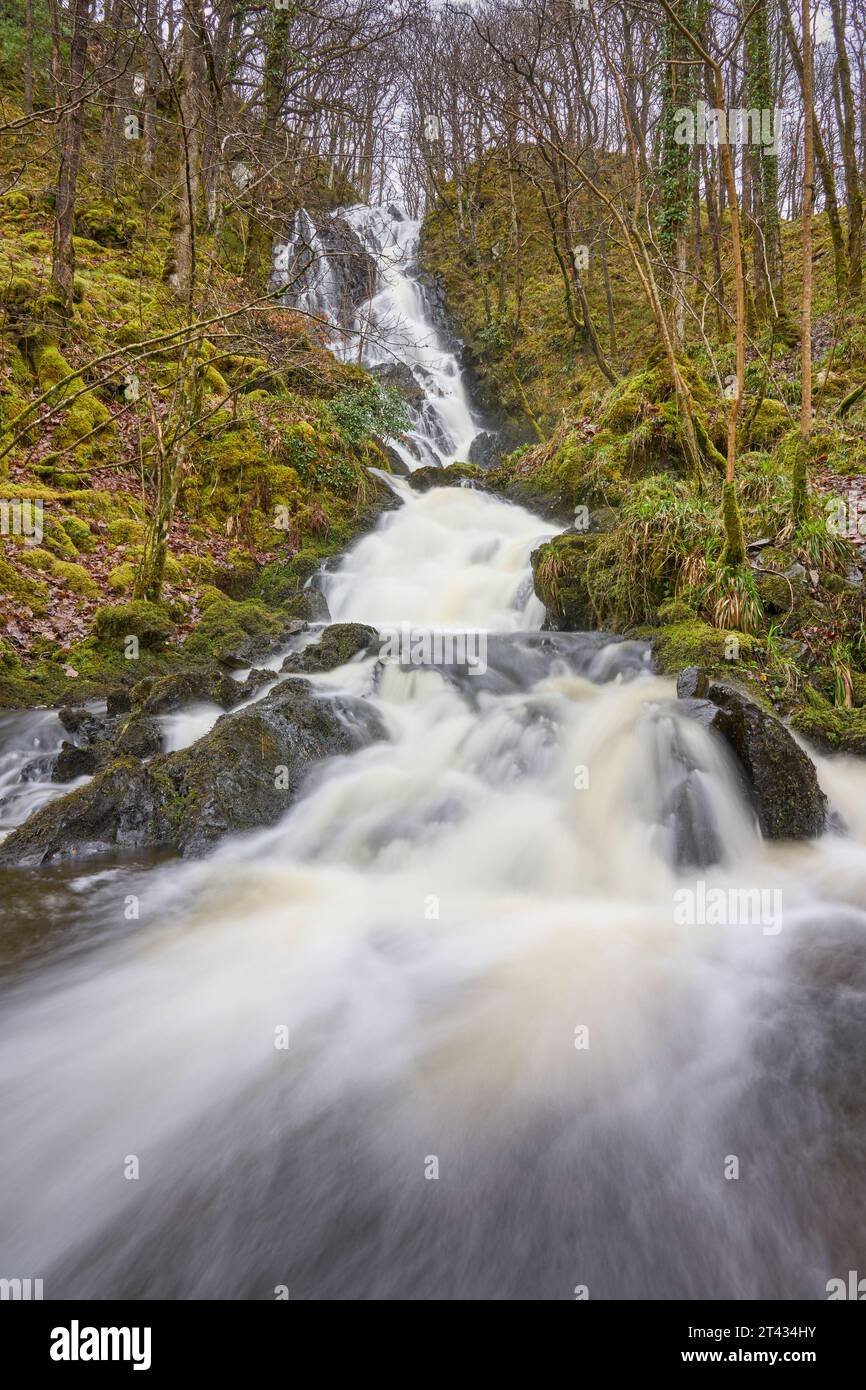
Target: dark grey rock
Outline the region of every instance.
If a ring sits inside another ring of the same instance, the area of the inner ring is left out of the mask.
[[[343,698],[319,699],[307,681],[285,681],[260,702],[221,717],[209,733],[187,749],[154,757],[147,765],[126,757],[109,765],[87,785],[39,809],[0,845],[0,863],[31,866],[131,849],[171,847],[187,857],[204,853],[224,835],[276,823],[297,797],[312,768],[327,758],[348,753],[385,734],[374,708],[362,700]]]
[[[330,671],[349,662],[357,655],[366,652],[379,643],[379,635],[376,629],[363,624],[351,623],[332,624],[324,630],[318,642],[297,653],[292,653],[285,659],[281,668],[283,672],[299,672],[309,673]]]
[[[717,680],[694,666],[681,673],[677,683],[677,693],[682,703],[682,711],[722,737],[734,755],[744,790],[753,806],[763,835],[768,839],[799,839],[816,837],[824,831],[827,818],[827,800],[819,785],[814,765],[781,721],[736,687]]]

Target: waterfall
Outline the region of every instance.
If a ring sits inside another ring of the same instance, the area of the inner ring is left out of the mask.
[[[472,442],[482,430],[471,409],[458,358],[436,326],[433,301],[417,265],[421,224],[404,216],[395,205],[376,207],[360,205],[338,210],[320,228],[305,210],[296,215],[289,240],[276,248],[275,286],[287,286],[286,302],[309,315],[324,332],[324,341],[341,360],[360,362],[386,383],[397,383],[412,423],[404,439],[393,441],[393,447],[409,471],[426,464],[444,465],[466,459]],[[369,271],[359,274],[353,268],[362,258]]]
[[[528,557],[550,529],[536,515],[475,489],[437,488],[420,495],[398,482],[399,504],[322,579],[333,619],[366,621],[382,631],[382,647],[310,680],[322,701],[347,692],[372,703],[388,737],[314,769],[301,797],[275,827],[228,840],[205,862],[114,863],[12,875],[1,945],[29,944],[24,967],[7,967],[0,1018],[0,1101],[7,1134],[0,1152],[0,1267],[43,1276],[47,1297],[271,1298],[284,1285],[292,1298],[571,1299],[580,1285],[594,1298],[815,1298],[862,1259],[862,1160],[866,1147],[861,1058],[866,1041],[866,767],[847,760],[818,760],[819,774],[850,831],[797,846],[762,841],[724,745],[679,712],[672,682],[653,674],[646,644],[601,633],[543,633]],[[474,427],[455,361],[437,341],[414,268],[418,227],[382,209],[347,209],[341,216],[378,258],[374,295],[351,310],[368,363],[398,355],[426,391],[413,435],[444,461],[460,452]],[[478,661],[386,653],[387,630],[473,635]],[[770,920],[714,922],[677,905],[749,893],[784,908]],[[326,278],[302,289],[319,314],[332,313],[335,352],[358,344],[335,313],[344,293]],[[200,706],[173,716],[167,735],[178,748],[199,735],[213,713]],[[22,747],[57,737],[49,715],[19,731]],[[450,442],[438,449],[427,421],[434,416]]]

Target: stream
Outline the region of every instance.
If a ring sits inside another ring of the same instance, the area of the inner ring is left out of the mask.
[[[438,636],[473,635],[478,661],[439,656],[387,662],[368,655],[312,680],[322,699],[348,692],[373,702],[389,737],[315,769],[301,798],[275,827],[226,840],[205,862],[155,858],[7,873],[0,1022],[0,1274],[44,1279],[45,1297],[296,1299],[824,1298],[827,1280],[864,1266],[866,1119],[866,766],[856,760],[816,758],[820,781],[846,831],[800,845],[762,841],[722,742],[677,711],[673,683],[653,674],[646,646],[601,633],[544,634],[528,558],[551,524],[478,489],[451,486],[419,494],[397,480],[398,505],[320,580],[332,619]],[[416,272],[418,227],[387,209],[349,209],[347,221],[380,258],[375,296],[360,310],[426,391],[404,451],[407,467],[461,457],[480,426]],[[52,712],[31,711],[0,722],[0,831],[58,792],[45,771],[63,732]],[[711,890],[764,892],[773,917],[728,925],[686,921],[677,904]],[[220,712],[199,707],[172,717],[166,746],[179,747],[204,733]],[[330,302],[325,273],[302,289],[325,315]]]

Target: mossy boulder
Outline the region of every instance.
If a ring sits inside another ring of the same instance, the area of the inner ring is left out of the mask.
[[[761,404],[751,424],[749,435],[749,447],[758,450],[769,450],[791,428],[791,419],[788,411],[781,401],[766,398]]]
[[[139,226],[138,220],[131,217],[121,203],[97,202],[77,208],[75,223],[76,235],[84,240],[88,240],[103,248],[122,248],[130,245]]]
[[[290,654],[283,663],[282,670],[311,673],[330,671],[344,665],[360,654],[368,652],[371,647],[378,642],[379,636],[377,629],[358,623],[336,623],[325,628],[318,642],[306,648],[303,652]]]
[[[94,634],[97,642],[103,645],[122,645],[128,636],[135,636],[143,648],[160,649],[174,632],[174,625],[161,607],[144,600],[135,600],[131,602],[97,608],[94,618]]]
[[[184,577],[195,584],[206,584],[214,586],[218,572],[218,567],[210,555],[206,554],[200,555],[190,553],[177,556],[177,562]]]
[[[85,786],[37,811],[0,846],[0,864],[36,865],[146,847],[169,846],[187,856],[204,853],[226,834],[274,824],[294,802],[311,768],[326,757],[347,754],[385,733],[372,705],[345,697],[318,700],[307,681],[285,681],[260,702],[219,719],[211,732],[188,749],[157,756],[145,766],[130,757],[115,762]]]
[[[281,384],[279,375],[264,358],[252,355],[240,354],[228,354],[221,359],[221,368],[225,376],[236,389],[245,394],[252,394],[263,397],[280,388]]]
[[[46,611],[50,594],[49,588],[43,581],[22,572],[0,556],[0,592],[13,599],[17,606],[22,606],[35,615],[41,615]]]
[[[408,474],[407,480],[414,491],[425,492],[438,487],[446,487],[461,486],[468,483],[483,487],[485,478],[484,471],[477,465],[460,463],[456,463],[445,467],[427,465],[414,470]]]
[[[243,698],[242,687],[223,670],[214,666],[191,666],[181,671],[161,676],[146,677],[131,689],[132,710],[148,716],[159,715],[174,711],[196,701],[210,701],[228,708]]]
[[[75,562],[55,560],[52,571],[55,578],[67,589],[72,593],[87,598],[97,598],[100,592],[99,587],[93,578],[83,566]]]
[[[589,578],[588,566],[599,539],[599,534],[584,532],[573,532],[556,536],[532,553],[531,562],[535,592],[545,606],[546,612],[545,628],[550,630],[577,631],[593,630],[599,626],[598,611]]]
[[[107,533],[109,541],[115,545],[142,544],[145,534],[145,527],[143,522],[137,519],[128,517],[119,517],[108,522]]]
[[[187,639],[184,648],[185,654],[206,663],[213,661],[230,668],[239,668],[250,665],[276,648],[293,629],[290,620],[281,614],[275,614],[257,600],[234,601],[223,594],[206,607],[199,625]]]
[[[823,752],[848,754],[861,756],[866,754],[866,708],[838,708],[825,701],[816,701],[799,709],[791,718],[791,725],[797,732]]]
[[[23,547],[17,556],[18,562],[30,568],[48,573],[52,572],[56,563],[56,557],[44,548],[36,546],[37,547]]]
[[[72,369],[57,347],[52,344],[48,344],[34,351],[34,365],[40,390],[46,392],[59,386],[72,373]],[[61,390],[55,393],[59,396],[70,394],[77,389],[80,384],[77,378],[73,381],[66,383]]]
[[[73,544],[79,552],[88,553],[95,549],[96,541],[88,522],[81,518],[71,515],[67,515],[60,518],[60,523]]]
[[[709,671],[731,670],[739,662],[746,663],[754,659],[760,649],[760,641],[752,635],[713,627],[699,618],[692,617],[644,634],[651,640],[654,663],[660,674],[675,675],[685,668],[696,666]]]
[[[250,596],[255,585],[258,574],[258,565],[254,557],[247,552],[239,549],[232,549],[228,554],[226,567],[214,567],[211,582],[233,599],[242,599]]]
[[[697,615],[689,605],[680,599],[672,599],[660,606],[657,611],[657,619],[660,626],[687,623],[694,623],[697,619]]]
[[[54,431],[53,442],[57,449],[72,452],[78,461],[85,462],[106,456],[109,440],[114,432],[113,420],[107,407],[89,392],[73,401],[65,420]]]
[[[112,749],[113,758],[135,758],[140,760],[154,757],[161,752],[162,740],[159,727],[155,719],[139,714],[135,715],[122,723]]]
[[[819,786],[814,766],[780,720],[734,685],[713,678],[695,666],[681,672],[677,686],[680,708],[691,717],[723,738],[734,757],[745,794],[753,806],[762,834],[768,839],[804,839],[820,835],[826,826],[827,800]]]
[[[136,574],[136,566],[132,563],[127,561],[116,567],[109,573],[107,583],[110,591],[117,594],[130,593],[134,586]]]

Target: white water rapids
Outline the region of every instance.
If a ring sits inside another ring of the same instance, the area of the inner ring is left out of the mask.
[[[406,435],[392,445],[410,471],[425,463],[441,465],[464,459],[479,428],[472,411],[458,358],[444,343],[441,329],[435,325],[430,291],[419,276],[418,260],[421,224],[406,217],[396,208],[359,205],[343,209],[334,218],[347,226],[372,259],[373,295],[354,305],[347,282],[346,252],[333,252],[307,212],[299,213],[292,241],[280,249],[285,268],[277,272],[274,280],[290,285],[289,301],[325,328],[327,344],[342,360],[358,360],[371,369],[400,367],[413,389],[408,404],[411,426]]]
[[[209,860],[9,873],[4,942],[35,941],[6,973],[0,1020],[0,1274],[42,1278],[49,1297],[273,1298],[280,1285],[295,1299],[571,1299],[582,1285],[592,1298],[823,1298],[827,1280],[863,1266],[866,1010],[866,769],[859,761],[821,760],[820,779],[849,830],[805,846],[761,841],[720,743],[676,712],[671,683],[651,675],[644,647],[594,634],[541,634],[542,611],[530,588],[529,554],[548,530],[535,516],[480,492],[452,487],[416,495],[402,487],[400,502],[324,581],[332,619],[487,633],[487,671],[401,667],[365,657],[313,681],[323,697],[346,689],[375,703],[389,737],[316,771],[304,796],[276,827],[227,841]],[[712,887],[779,890],[783,927],[681,925],[674,895],[704,879]],[[698,839],[719,851],[715,868],[676,867]]]

